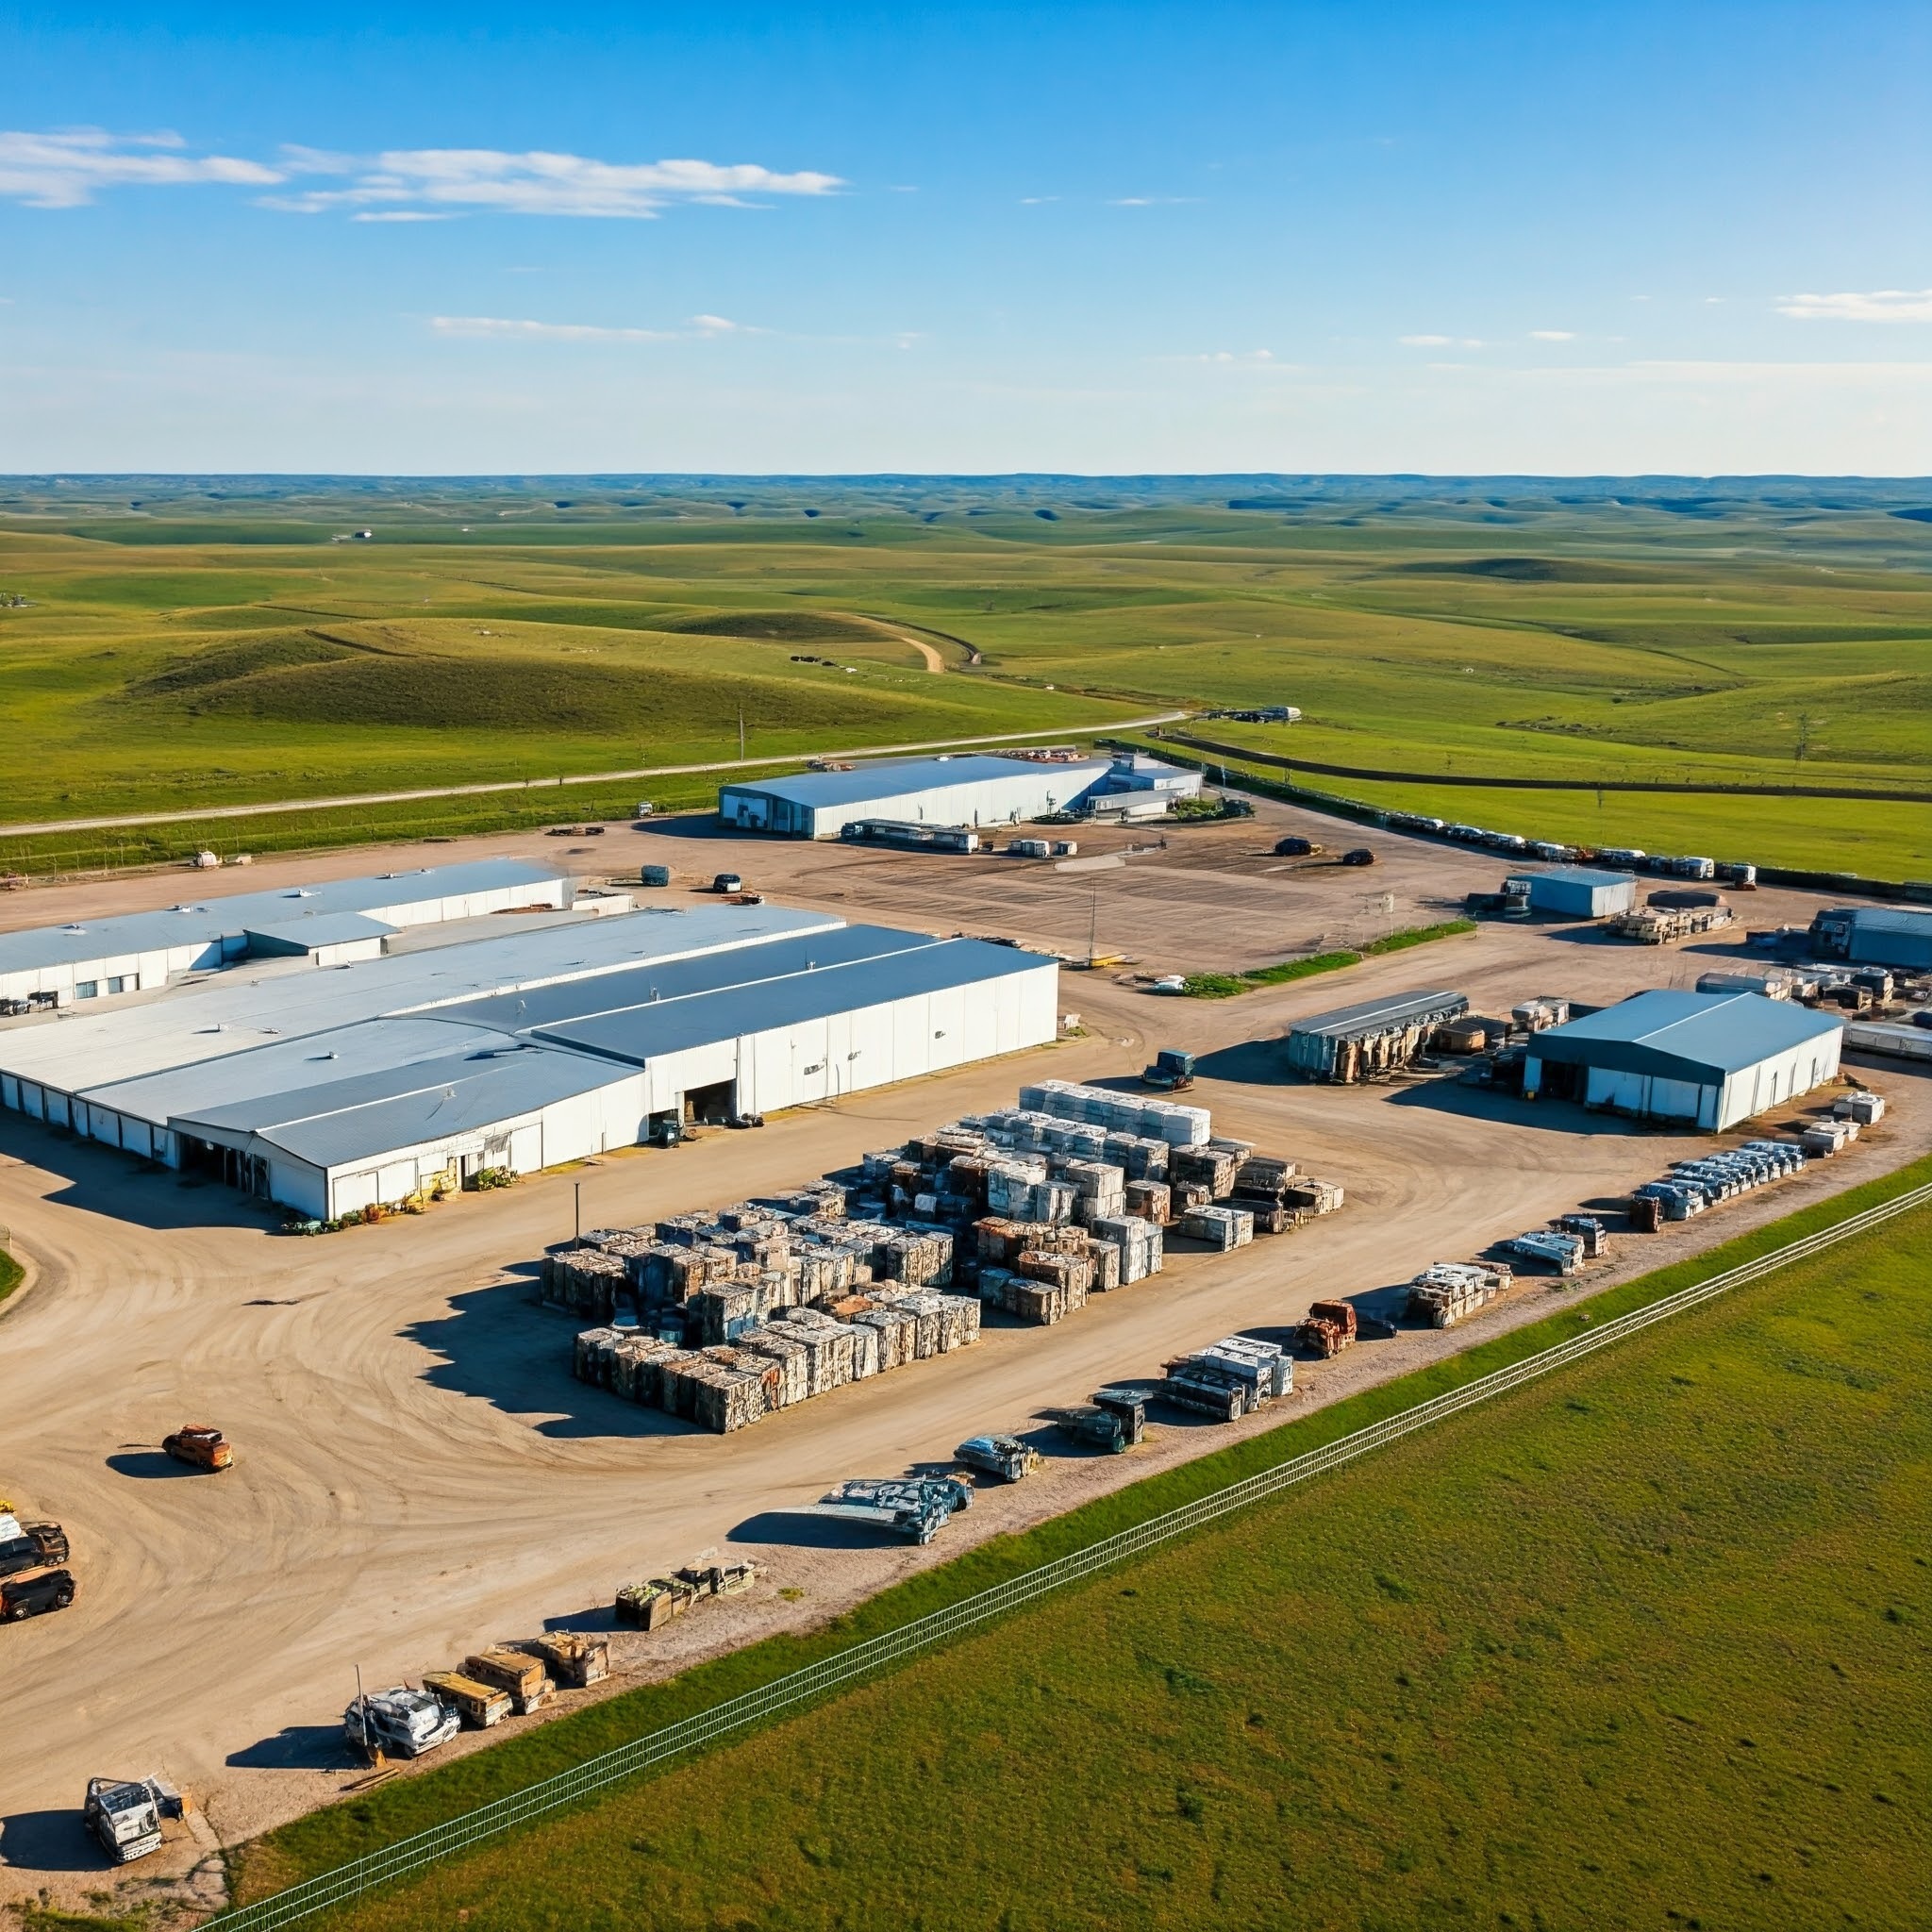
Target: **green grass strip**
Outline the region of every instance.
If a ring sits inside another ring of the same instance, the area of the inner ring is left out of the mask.
[[[839,1655],[1138,1526],[1567,1343],[1603,1325],[1805,1240],[1932,1182],[1930,1158],[1724,1243],[1710,1252],[1650,1274],[1421,1370],[1117,1491],[1019,1535],[997,1537],[948,1563],[912,1577],[808,1636],[771,1638],[658,1685],[641,1688],[438,1770],[313,1814],[241,1849],[236,1895],[261,1901],[262,1915],[230,1912],[215,1922],[235,1930],[291,1923],[319,1905],[262,1896],[435,1828],[563,1773],[813,1664],[827,1665],[826,1687],[835,1684]],[[323,1890],[342,1901],[367,1888],[344,1873]],[[608,1786],[586,1785],[584,1799]]]
[[[1406,929],[1367,943],[1359,950],[1338,950],[1235,974],[1211,973],[1188,975],[1181,989],[1185,996],[1211,999],[1230,998],[1257,987],[1283,984],[1359,964],[1364,958],[1395,953],[1441,939],[1476,931],[1476,924],[1464,918],[1422,927]]]
[[[25,1275],[24,1266],[13,1256],[0,1248],[0,1302],[4,1302],[20,1285]]]
[[[1445,938],[1474,932],[1477,928],[1475,923],[1467,919],[1457,919],[1426,926],[1399,931],[1369,943],[1361,949],[1367,957],[1391,954]]]

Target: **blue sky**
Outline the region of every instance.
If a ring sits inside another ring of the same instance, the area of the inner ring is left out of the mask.
[[[939,471],[1932,472],[1932,8],[1922,5],[1355,5],[1038,7],[493,7],[447,9],[17,7],[0,39],[0,471]]]

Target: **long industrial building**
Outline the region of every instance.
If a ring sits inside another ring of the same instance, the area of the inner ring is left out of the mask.
[[[303,958],[255,964],[115,1009],[24,1020],[0,1027],[0,1105],[175,1168],[212,1173],[253,1194],[326,1221],[496,1167],[524,1173],[645,1140],[664,1124],[771,1112],[1052,1041],[1058,1026],[1057,962],[1006,946],[872,927],[770,906],[714,905],[555,924],[319,969]]]
[[[1840,1019],[1753,993],[1707,994],[1655,989],[1535,1036],[1524,1068],[1524,1094],[1549,1093],[1638,1117],[1687,1123],[1712,1131],[1723,1130],[1832,1079],[1838,1074],[1844,1030]]]
[[[168,908],[0,935],[0,1016],[158,989],[179,974],[225,967],[244,958],[300,957],[325,966],[378,956],[388,936],[406,928],[514,910],[568,908],[571,881],[523,861],[494,859],[272,891],[201,898]]]
[[[1437,1028],[1468,1011],[1468,1000],[1462,993],[1437,990],[1388,995],[1310,1016],[1293,1023],[1284,1047],[1289,1066],[1307,1078],[1348,1084],[1406,1065],[1420,1052]]]
[[[811,839],[838,839],[848,824],[883,821],[903,824],[974,828],[1031,821],[1074,810],[1130,818],[1163,815],[1177,800],[1199,794],[1202,776],[1139,753],[1113,758],[1038,758],[1017,754],[989,754],[886,761],[770,780],[727,784],[719,789],[719,817],[737,829]]]

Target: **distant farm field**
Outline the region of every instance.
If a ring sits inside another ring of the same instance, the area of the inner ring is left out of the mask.
[[[824,1707],[433,1871],[342,1914],[357,1928],[993,1926],[1436,1925],[1733,1927],[1913,1924],[1931,1846],[1931,1577],[1932,1281],[1922,1263],[1932,1214],[1922,1209],[1091,1583],[1059,1593]],[[437,1816],[437,1805],[494,1788],[491,1754],[292,1826],[244,1856],[244,1874],[294,1874]],[[1756,1253],[1796,1232],[1788,1224],[1739,1243]],[[499,1750],[540,1762],[541,1732]],[[1657,1291],[1637,1283],[1604,1299],[1624,1307]],[[1208,1462],[1149,1487],[1207,1482]],[[1348,1404],[1387,1412],[1400,1386]],[[1005,1566],[995,1543],[964,1567]],[[1287,1453],[1257,1437],[1242,1459]]]
[[[1091,484],[1072,479],[582,483],[551,499],[517,484],[262,484],[215,492],[175,482],[19,485],[0,499],[0,786],[6,822],[80,817],[736,758],[790,758],[817,749],[1034,730],[1088,733],[1151,708],[1292,703],[1306,715],[1291,731],[1250,727],[1255,744],[1341,764],[1451,774],[1932,789],[1932,534],[1907,485],[1751,485],[1692,496],[1591,486],[1251,479]],[[1362,797],[1512,820],[1524,830],[1889,875],[1932,875],[1932,807],[1793,805],[1544,793],[1510,812],[1414,788]]]

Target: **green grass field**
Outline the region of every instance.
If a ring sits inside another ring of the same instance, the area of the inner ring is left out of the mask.
[[[16,822],[731,758],[741,714],[752,757],[1029,729],[1089,730],[1157,705],[1297,704],[1307,718],[1291,731],[1250,727],[1254,743],[1333,762],[1441,773],[1932,788],[1932,530],[1908,485],[1766,484],[1704,488],[1258,478],[1096,482],[1050,478],[390,484],[119,482],[18,484],[0,500],[0,795]],[[1416,788],[1374,800],[1524,824],[1535,832],[1911,877],[1932,874],[1932,807],[1549,794],[1525,799]],[[948,666],[930,675],[907,626]],[[373,542],[329,541],[366,526]]]
[[[1080,1926],[1232,1924],[1738,1927],[1914,1924],[1929,1851],[1927,1459],[1932,1457],[1932,1283],[1922,1262],[1932,1217],[1922,1210],[1093,1582],[1053,1597],[833,1703],[449,1865],[341,1915],[355,1927]],[[242,1853],[243,1892],[318,1870],[820,1653],[1335,1436],[1931,1177],[1927,1162],[1456,1358],[973,1553],[879,1599],[823,1637],[765,1644],[290,1827]]]

